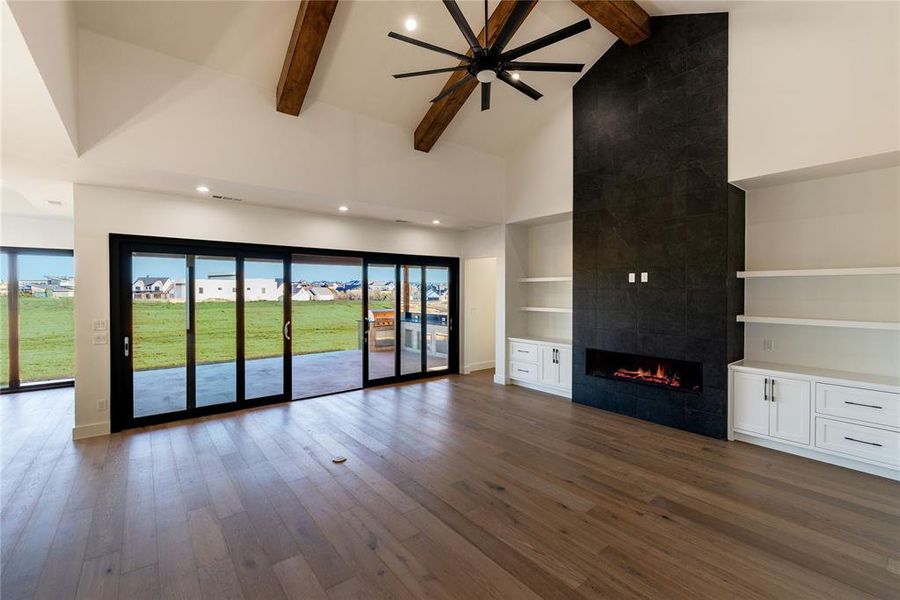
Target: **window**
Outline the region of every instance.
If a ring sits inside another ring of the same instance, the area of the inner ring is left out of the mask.
[[[0,358],[0,388],[15,390],[36,386],[70,384],[74,376],[74,263],[71,251],[15,248],[4,248],[0,253]]]
[[[198,289],[199,294],[203,294],[204,293],[204,289],[203,287],[199,287],[199,291]]]

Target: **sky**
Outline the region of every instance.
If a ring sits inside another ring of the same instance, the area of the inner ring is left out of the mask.
[[[74,258],[67,256],[19,255],[19,280],[40,279],[49,275],[74,276]],[[362,267],[338,265],[318,265],[293,263],[291,280],[296,281],[345,281],[360,280],[362,276]],[[185,280],[185,257],[176,258],[137,256],[133,258],[132,271],[134,277],[147,276],[162,276]],[[211,275],[235,274],[234,259],[197,258],[195,265],[195,276],[199,279],[207,278]],[[249,278],[282,278],[282,261],[246,260],[245,265],[245,276]],[[370,266],[369,278],[374,282],[393,279],[393,267]],[[428,269],[428,281],[436,283],[447,283],[447,270],[440,268]],[[7,262],[4,258],[0,263],[0,280],[8,281]]]

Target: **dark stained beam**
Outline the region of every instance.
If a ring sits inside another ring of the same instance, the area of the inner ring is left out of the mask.
[[[414,140],[415,149],[424,152],[429,152],[455,116],[478,85],[477,79],[471,78],[463,84],[458,89],[441,100],[432,104],[415,131]],[[487,45],[492,45],[500,31],[509,19],[516,4],[516,0],[501,0],[488,20],[489,39]],[[452,74],[442,89],[442,92],[457,84],[467,75],[466,71],[460,71]],[[530,3],[529,14],[538,0],[518,0]],[[479,43],[484,44],[484,28],[478,35]],[[473,55],[470,48],[468,55]],[[460,66],[466,64],[461,61]]]
[[[629,46],[634,46],[650,37],[650,17],[634,0],[571,0],[582,10]]]
[[[339,0],[301,0],[277,89],[276,108],[280,112],[296,116],[300,113],[307,92],[334,13]]]

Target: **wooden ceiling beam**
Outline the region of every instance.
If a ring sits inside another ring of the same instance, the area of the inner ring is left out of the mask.
[[[415,131],[414,138],[414,149],[424,152],[429,152],[455,116],[478,85],[477,79],[471,78],[456,91],[439,101],[432,104]],[[489,37],[488,45],[492,44],[512,13],[517,0],[501,0],[488,20]],[[466,70],[452,73],[443,87],[442,92],[457,84],[466,74]],[[479,43],[484,45],[484,28],[478,35]],[[530,2],[529,13],[538,0],[518,0]],[[468,55],[473,56],[470,48]],[[460,67],[466,64],[460,61]]]
[[[650,37],[650,16],[633,0],[571,0],[582,10],[629,46],[634,46]]]
[[[306,95],[333,16],[339,0],[301,0],[276,92],[276,107],[278,111],[295,116],[299,115]]]

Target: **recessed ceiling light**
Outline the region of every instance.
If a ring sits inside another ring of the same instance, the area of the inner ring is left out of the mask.
[[[520,78],[520,76],[518,72],[513,72],[512,75],[511,74],[513,80],[518,81]]]
[[[338,210],[342,212],[346,212],[350,209],[346,206],[342,206],[339,206]]]
[[[204,194],[209,192],[210,190],[209,186],[203,185],[199,185],[195,188],[197,192],[204,193]]]
[[[416,19],[412,17],[408,17],[404,23],[405,29],[408,31],[414,31],[417,27],[417,23]]]
[[[438,225],[442,222],[440,220],[434,219],[431,224]]]

